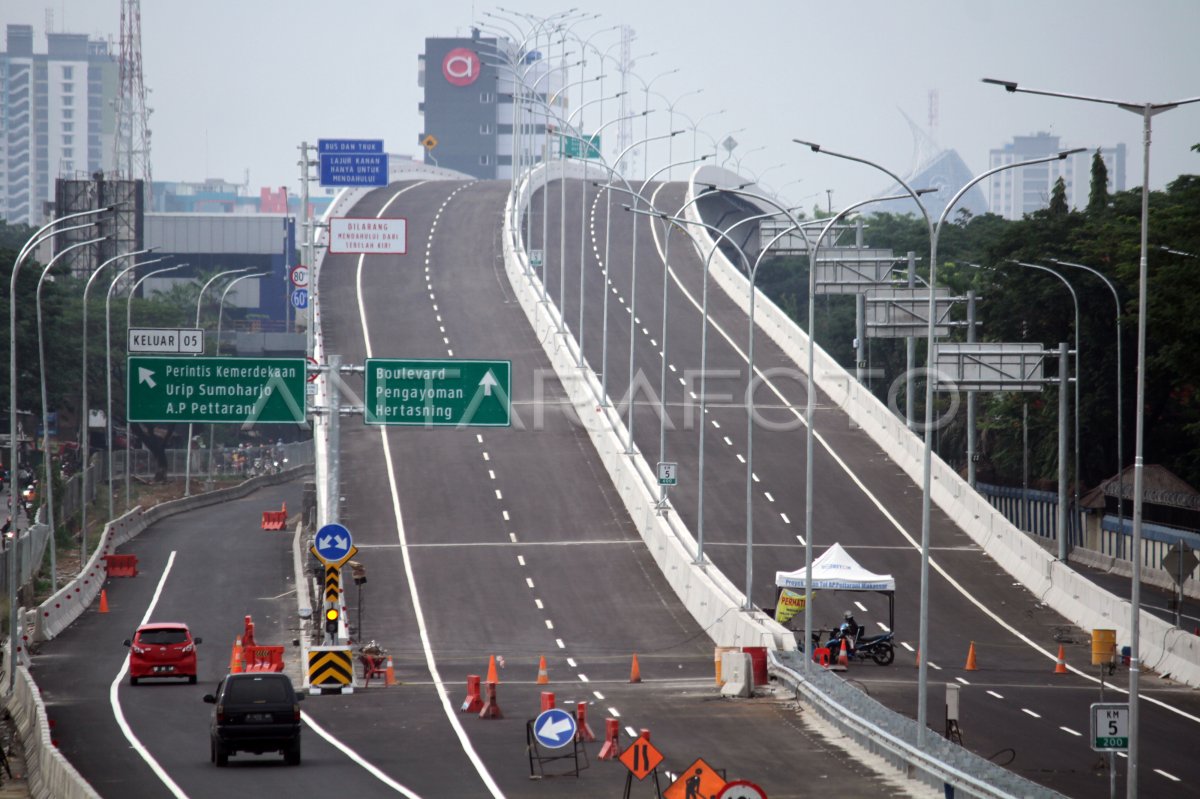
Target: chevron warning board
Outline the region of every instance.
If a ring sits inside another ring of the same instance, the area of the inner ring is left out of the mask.
[[[335,566],[326,566],[325,575],[325,589],[324,594],[326,603],[335,604],[339,603],[340,583],[340,569]]]
[[[332,692],[353,693],[354,672],[352,651],[349,646],[315,646],[308,649],[308,674],[311,693],[327,693]]]

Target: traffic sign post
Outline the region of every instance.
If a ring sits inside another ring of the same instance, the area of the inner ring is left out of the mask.
[[[414,360],[367,359],[365,363],[364,422],[371,425],[442,426],[510,426],[511,361]]]
[[[175,353],[204,354],[204,330],[191,328],[186,329],[174,328],[163,329],[157,328],[128,328],[128,353]]]
[[[555,749],[564,747],[573,740],[576,729],[576,722],[572,715],[559,708],[551,708],[539,714],[534,723],[533,730],[538,743],[545,747]]]
[[[319,529],[314,537],[314,543],[310,551],[328,567],[339,568],[357,553],[357,549],[353,544],[352,535],[347,528],[339,524],[326,524]]]
[[[1091,708],[1091,730],[1092,750],[1097,751],[1127,751],[1129,746],[1129,736],[1130,732],[1128,703],[1092,703]]]
[[[697,758],[694,762],[681,772],[678,777],[663,793],[664,799],[691,799],[691,797],[718,797],[726,786],[726,780],[701,758]]]
[[[530,767],[530,779],[539,779],[546,776],[579,776],[580,767],[579,756],[582,746],[576,735],[577,727],[576,719],[569,713],[559,708],[549,708],[541,713],[533,720],[527,722],[527,749]],[[573,762],[573,768],[559,774],[545,774],[545,764],[558,760],[567,760]],[[549,755],[542,753],[542,747],[553,750],[560,750],[569,746],[571,751],[561,754]]]
[[[767,799],[767,795],[764,790],[754,783],[746,780],[737,780],[727,783],[720,793],[714,795],[719,799]]]
[[[303,358],[171,357],[129,356],[127,360],[127,415],[129,422],[182,423],[304,424],[306,420],[305,363]]]
[[[388,182],[388,157],[383,148],[383,140],[341,140],[319,139],[318,146],[320,185],[330,187],[386,186]]]
[[[407,220],[403,218],[369,218],[336,217],[329,219],[329,254],[398,254],[402,255],[407,253]]]
[[[645,779],[651,772],[655,772],[655,778],[657,783],[656,767],[663,761],[664,757],[660,751],[653,745],[647,737],[643,734],[621,753],[619,758],[629,771],[631,777],[635,777],[640,781]]]

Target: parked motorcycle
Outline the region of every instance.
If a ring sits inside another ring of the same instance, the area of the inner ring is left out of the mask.
[[[869,659],[882,666],[890,665],[894,660],[894,637],[892,631],[873,636],[861,636],[862,627],[859,627],[860,635],[855,638],[853,650],[849,652],[850,659],[864,661]],[[843,636],[843,630],[836,630],[831,633],[830,639],[825,645],[835,657],[840,653]]]

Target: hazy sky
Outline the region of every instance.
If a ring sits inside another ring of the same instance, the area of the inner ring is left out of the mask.
[[[1064,146],[1109,146],[1123,142],[1129,147],[1127,186],[1141,182],[1141,119],[1114,107],[1020,94],[979,83],[982,76],[1008,79],[1032,87],[1139,102],[1161,102],[1200,96],[1200,1],[1188,0],[861,0],[855,3],[704,0],[670,2],[571,0],[601,18],[574,26],[584,36],[621,23],[635,28],[636,71],[658,91],[677,102],[676,109],[696,119],[725,108],[702,123],[701,143],[735,132],[742,167],[793,201],[810,205],[832,188],[835,207],[885,190],[888,180],[864,166],[814,154],[790,141],[801,137],[881,163],[902,175],[912,166],[913,140],[902,112],[928,130],[931,91],[937,90],[936,141],[957,150],[973,173],[988,168],[988,152],[1018,136],[1046,130],[1061,137]],[[383,138],[389,152],[413,154],[421,128],[416,62],[425,37],[463,35],[497,6],[468,0],[199,0],[142,0],[142,40],[145,81],[150,94],[154,178],[193,181],[215,176],[242,183],[248,170],[252,194],[262,185],[298,187],[297,144],[322,138]],[[119,38],[120,0],[3,0],[0,21],[35,25],[35,51],[44,52],[47,9],[52,9],[54,30]],[[1155,117],[1150,181],[1156,189],[1181,173],[1200,173],[1200,109],[1200,102]],[[544,17],[571,5],[513,0],[503,6]],[[662,110],[650,130],[668,125],[665,102],[650,96]],[[690,151],[691,132],[676,139],[674,155]],[[591,38],[604,48],[618,40],[610,31]],[[666,164],[666,149],[650,156],[651,167]]]

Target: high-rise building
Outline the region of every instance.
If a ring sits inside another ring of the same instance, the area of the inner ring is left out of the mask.
[[[418,56],[418,84],[424,91],[424,99],[419,108],[425,120],[417,141],[425,147],[425,163],[463,172],[482,179],[511,178],[513,160],[514,86],[521,86],[522,153],[516,154],[523,164],[539,162],[546,149],[558,146],[548,137],[546,105],[553,98],[560,115],[565,107],[565,98],[554,99],[563,84],[562,70],[554,66],[537,50],[518,51],[508,39],[481,36],[476,29],[469,38],[426,38],[424,53]]]
[[[1090,192],[1092,160],[1096,147],[1063,159],[1004,171],[989,179],[988,194],[990,211],[1013,221],[1027,214],[1048,207],[1055,183],[1061,177],[1064,182],[1068,205],[1075,210],[1086,207]],[[1065,149],[1057,136],[1045,132],[1027,136],[1017,136],[1002,148],[990,150],[989,168],[1052,155]],[[1099,149],[1107,170],[1109,192],[1125,191],[1126,149],[1124,143]]]
[[[12,24],[7,26],[6,48],[0,55],[0,216],[9,223],[38,224],[44,222],[46,207],[53,201],[55,179],[80,177],[111,169],[115,126],[115,102],[118,85],[118,63],[105,40],[89,39],[86,34],[46,33],[46,53],[35,53],[33,26]]]

